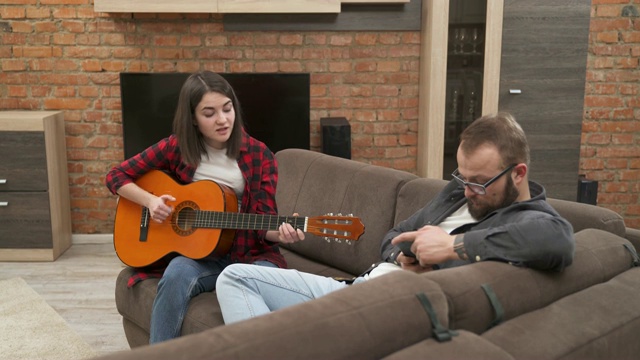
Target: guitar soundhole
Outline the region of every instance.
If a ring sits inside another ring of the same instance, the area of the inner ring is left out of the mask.
[[[197,226],[198,207],[196,203],[191,201],[187,201],[178,205],[175,210],[173,216],[172,226],[174,231],[178,234],[182,236],[187,236],[191,234],[196,230]]]

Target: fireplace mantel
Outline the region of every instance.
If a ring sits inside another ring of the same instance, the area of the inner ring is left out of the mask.
[[[407,3],[411,0],[191,0],[187,1],[165,0],[94,0],[94,8],[95,12],[130,13],[341,13],[341,4],[396,4]]]

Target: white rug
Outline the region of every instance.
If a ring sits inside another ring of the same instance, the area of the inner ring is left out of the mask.
[[[85,359],[96,356],[96,352],[77,334],[72,330],[61,316],[35,291],[20,277],[7,280],[0,281],[0,357],[4,360],[39,359],[55,360],[60,359],[70,360],[75,359]]]

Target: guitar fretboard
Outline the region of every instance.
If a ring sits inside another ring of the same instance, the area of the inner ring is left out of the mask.
[[[293,228],[302,230],[303,232],[307,231],[307,217],[286,216],[259,214],[243,213],[223,212],[196,210],[192,210],[179,213],[177,217],[178,226],[201,228],[231,229],[254,230],[277,230],[282,223],[289,223]]]

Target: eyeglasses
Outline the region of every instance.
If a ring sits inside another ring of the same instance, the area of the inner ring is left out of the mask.
[[[462,187],[469,187],[470,190],[476,194],[481,195],[486,195],[486,188],[516,166],[518,164],[512,164],[497,175],[488,181],[484,184],[479,184],[466,181],[460,178],[459,170],[457,169],[451,174],[458,184]]]

